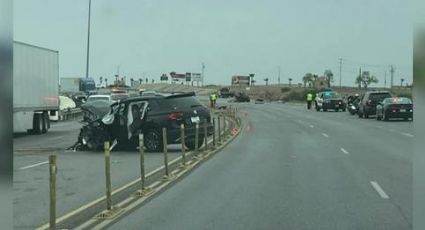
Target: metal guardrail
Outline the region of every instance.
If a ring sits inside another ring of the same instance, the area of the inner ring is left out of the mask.
[[[57,120],[61,121],[73,119],[80,117],[82,114],[82,110],[79,108],[74,108],[72,109],[68,109],[59,111],[59,119]]]

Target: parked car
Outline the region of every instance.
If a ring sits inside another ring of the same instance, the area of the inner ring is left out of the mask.
[[[255,104],[264,104],[265,103],[264,99],[259,98],[255,100]]]
[[[346,103],[347,111],[352,115],[356,114],[358,110],[358,105],[360,101],[360,97],[357,93],[356,95],[351,95],[347,97]]]
[[[321,110],[326,111],[330,109],[335,110],[337,113],[339,110],[346,111],[346,105],[344,101],[340,95],[337,92],[333,91],[324,91],[319,93],[318,93],[315,98],[315,107],[317,111]]]
[[[111,95],[103,95],[100,94],[96,95],[90,95],[87,99],[86,103],[89,103],[95,101],[107,101],[112,102]]]
[[[391,98],[387,98],[377,104],[376,109],[376,119],[378,120],[382,120],[386,121],[392,118],[401,118],[405,120],[413,119],[413,103],[411,99],[404,97],[393,97]]]
[[[211,122],[210,111],[196,98],[194,93],[183,93],[185,94],[158,95],[146,97],[144,96],[124,99],[111,105],[107,114],[103,115],[102,113],[104,105],[97,107],[87,108],[89,113],[93,115],[86,125],[82,128],[77,143],[71,148],[87,148],[95,150],[101,149],[105,140],[112,142],[116,140],[118,145],[133,148],[138,145],[138,133],[144,133],[144,144],[148,151],[161,151],[163,147],[162,127],[167,127],[167,134],[168,144],[176,144],[181,142],[180,125],[185,124],[185,146],[191,150],[195,149],[195,127],[198,122],[200,129],[199,133],[198,146],[202,145],[204,141],[204,133],[202,129],[203,125],[207,122],[208,128],[208,135],[212,134],[213,129]]]
[[[367,118],[371,115],[376,115],[376,107],[378,103],[383,101],[386,98],[390,98],[392,97],[389,91],[367,91],[363,96],[360,101],[358,105],[358,109],[357,113],[360,119],[361,118]]]
[[[156,91],[145,91],[141,93],[141,96],[155,96],[157,94]]]
[[[250,102],[250,97],[246,94],[242,92],[238,92],[240,93],[237,93],[234,95],[236,103],[237,102]]]

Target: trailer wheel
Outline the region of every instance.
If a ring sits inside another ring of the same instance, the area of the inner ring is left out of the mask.
[[[38,113],[34,114],[33,119],[33,126],[32,133],[35,134],[41,134],[43,122],[42,119],[42,114],[36,114]]]
[[[48,129],[48,117],[46,112],[44,112],[41,114],[42,126],[41,133],[47,133]]]

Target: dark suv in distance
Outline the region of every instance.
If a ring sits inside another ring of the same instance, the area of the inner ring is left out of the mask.
[[[194,93],[181,93],[177,94],[148,96],[137,97],[132,100],[138,100],[149,101],[146,118],[141,127],[141,129],[144,135],[144,144],[148,151],[161,151],[163,147],[162,128],[167,127],[167,138],[168,144],[175,144],[180,143],[180,125],[185,124],[185,143],[186,147],[192,150],[195,148],[195,135],[196,123],[199,123],[199,133],[198,146],[203,145],[204,135],[204,130],[203,132],[204,123],[207,122],[208,130],[208,135],[212,133],[211,117],[209,109],[206,107],[196,98]]]
[[[359,118],[368,118],[370,114],[371,115],[376,115],[376,106],[386,98],[388,98],[392,97],[389,91],[367,91],[363,96],[358,105],[358,110],[357,115],[358,113]]]

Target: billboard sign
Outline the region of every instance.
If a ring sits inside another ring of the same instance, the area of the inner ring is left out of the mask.
[[[192,73],[192,81],[199,81],[197,82],[202,81],[202,77],[200,73]]]
[[[232,85],[240,85],[249,86],[250,84],[250,77],[248,76],[241,76],[237,75],[232,77]]]

